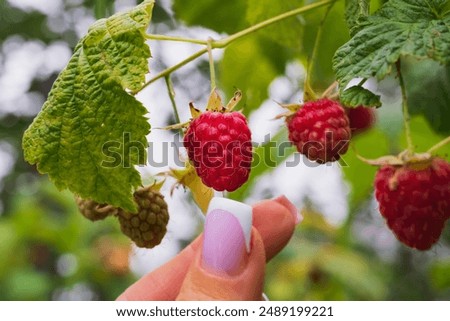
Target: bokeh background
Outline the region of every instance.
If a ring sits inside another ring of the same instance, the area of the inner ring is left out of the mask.
[[[250,203],[282,194],[287,195],[303,213],[305,219],[284,251],[267,266],[266,291],[271,300],[450,300],[450,230],[448,225],[438,244],[426,252],[413,251],[399,243],[388,229],[378,211],[372,188],[375,169],[358,161],[356,153],[371,158],[401,151],[404,146],[399,91],[396,78],[388,78],[380,83],[369,80],[368,87],[382,95],[383,107],[376,111],[377,123],[372,129],[353,138],[353,145],[341,164],[317,166],[294,154],[291,147],[284,156],[264,145],[270,139],[280,144],[288,140],[282,121],[273,118],[283,110],[276,103],[300,102],[307,58],[311,52],[315,34],[324,11],[320,9],[294,18],[245,38],[213,54],[217,62],[218,83],[223,95],[229,98],[237,87],[244,92],[243,112],[248,116],[257,155],[266,160],[253,169],[249,182],[228,197]],[[120,231],[118,223],[113,217],[93,224],[78,213],[72,194],[67,191],[58,191],[51,182],[22,160],[21,140],[24,131],[41,108],[56,77],[68,61],[77,42],[95,20],[134,6],[139,0],[0,0],[0,300],[113,300],[135,280],[173,257],[202,230],[203,216],[191,199],[189,192],[179,188],[170,196],[172,181],[168,180],[163,188],[171,215],[168,233],[160,246],[150,250],[136,249]],[[261,20],[304,4],[303,0],[281,1],[157,0],[149,32],[202,39],[223,37]],[[450,70],[428,61],[420,62],[409,59],[405,65],[412,115],[413,140],[418,150],[424,151],[450,133]],[[145,180],[154,174],[174,166],[174,150],[163,147],[175,139],[175,132],[155,129],[174,123],[174,116],[164,81],[160,79],[137,96],[148,108],[153,131],[150,135],[152,162],[163,165],[139,168]],[[184,121],[189,119],[188,103],[192,101],[203,109],[209,93],[208,61],[205,55],[172,74],[180,118]],[[349,38],[342,5],[337,3],[325,25],[325,33],[314,72],[314,88],[322,91],[333,81],[331,58],[335,50]],[[149,41],[153,57],[149,62],[152,75],[178,62],[199,49],[199,45],[154,41]],[[443,157],[449,154],[449,148],[440,150]]]

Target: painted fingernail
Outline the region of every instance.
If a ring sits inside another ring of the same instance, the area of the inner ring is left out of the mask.
[[[295,223],[298,224],[303,220],[303,216],[301,215],[296,207],[285,195],[281,195],[274,199],[274,200],[284,206],[291,212],[295,219]]]
[[[202,263],[204,267],[215,272],[222,272],[232,274],[237,271],[246,254],[250,251],[250,240],[252,221],[252,208],[245,204],[222,198],[213,198],[210,204],[205,224],[204,237],[202,256]]]

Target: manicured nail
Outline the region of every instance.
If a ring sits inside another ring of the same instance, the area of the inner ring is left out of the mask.
[[[222,272],[232,274],[238,269],[247,252],[250,252],[250,241],[252,217],[252,208],[245,204],[222,198],[213,198],[210,204],[205,224],[204,237],[202,256],[202,262],[205,268],[218,272]]]
[[[284,206],[291,212],[295,219],[295,223],[298,224],[303,220],[303,216],[301,215],[296,207],[286,196],[282,195],[274,199],[274,200]]]

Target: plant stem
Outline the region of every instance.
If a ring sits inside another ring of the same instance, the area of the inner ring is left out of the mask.
[[[175,93],[173,87],[172,81],[171,80],[170,75],[166,75],[165,77],[165,81],[167,88],[167,89],[172,106],[174,113],[175,120],[176,124],[179,124],[181,122],[176,104],[175,97]],[[180,130],[179,128],[180,134],[182,134],[181,128]]]
[[[196,44],[205,45],[209,44],[208,43],[208,41],[197,39],[188,38],[172,36],[161,35],[147,34],[146,33],[145,38],[151,40],[156,40],[169,41],[184,42]]]
[[[357,86],[362,86],[367,80],[367,78],[363,78],[358,84]]]
[[[328,4],[335,2],[337,0],[323,0],[325,1],[318,2],[301,7],[276,16],[229,36],[217,41],[210,41],[211,49],[224,48],[233,42],[241,38],[257,31],[275,23],[281,21],[299,14],[304,13]],[[168,75],[204,54],[208,52],[207,47],[202,49],[173,66],[166,69],[152,78],[147,82],[137,91],[136,91],[131,94],[137,94],[155,81]],[[172,37],[165,36],[149,35],[146,37],[150,39],[169,40],[191,42],[192,43],[207,44],[208,42],[199,41],[192,39],[173,37],[175,39],[168,39]]]
[[[338,86],[338,82],[336,81],[334,81],[323,93],[321,97],[321,98],[325,98],[329,96],[337,87]]]
[[[207,52],[207,48],[203,48],[205,49],[200,50],[177,64],[164,70],[148,81],[138,90],[132,93],[135,95],[157,80],[171,74],[173,72],[177,70],[183,66],[201,56],[205,53]]]
[[[410,125],[410,117],[408,109],[407,101],[406,88],[403,77],[401,71],[401,63],[400,58],[396,63],[397,72],[401,89],[402,97],[402,107],[404,124],[407,143],[407,148],[410,155],[414,154],[414,146],[412,140]]]
[[[214,61],[212,53],[212,45],[213,39],[211,38],[208,39],[207,48],[209,60],[210,76],[211,90],[214,90],[216,87],[216,81],[215,70]]]
[[[435,152],[439,149],[445,146],[445,145],[450,143],[450,136],[448,137],[431,147],[427,152],[427,153],[431,154]]]
[[[337,0],[327,0],[307,5],[284,13],[261,22],[255,25],[227,37],[219,41],[214,42],[217,45],[212,48],[221,48],[225,47],[234,41],[245,36],[255,32],[268,26],[275,23],[297,15],[314,9],[328,4],[333,2]]]
[[[336,1],[337,0],[333,0],[330,4],[327,9],[323,18],[318,28],[318,29],[313,49],[312,53],[308,61],[308,65],[304,88],[304,101],[315,100],[317,96],[312,88],[311,84],[312,74],[319,50],[319,46],[322,38],[323,31],[323,27],[327,17],[333,6]]]

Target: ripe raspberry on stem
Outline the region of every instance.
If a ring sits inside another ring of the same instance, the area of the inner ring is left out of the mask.
[[[252,157],[252,153],[251,134],[244,115],[238,112],[223,113],[219,112],[205,112],[192,121],[184,138],[184,145],[187,149],[188,155],[199,176],[205,185],[213,188],[218,191],[234,191],[247,181],[250,172]]]
[[[438,241],[446,222],[450,217],[450,164],[446,161],[437,157],[399,165],[384,164],[378,171],[375,180],[375,195],[378,202],[380,212],[385,219],[388,226],[399,240],[407,246],[420,250],[428,250]]]
[[[209,100],[207,110],[202,113],[198,113],[190,123],[184,138],[184,145],[187,150],[188,156],[190,161],[195,168],[197,174],[205,185],[219,191],[234,191],[245,183],[248,179],[251,168],[252,158],[252,154],[251,133],[245,117],[242,113],[231,111],[239,100],[241,96],[239,91],[226,107],[222,105],[221,100],[217,93],[213,90]]]
[[[341,155],[346,153],[351,136],[351,131],[349,125],[349,121],[342,106],[338,102],[325,98],[317,100],[306,102],[294,114],[287,117],[287,122],[290,141],[296,146],[298,151],[303,154],[309,159],[317,162],[321,164],[336,161],[340,159]],[[289,109],[293,106],[289,104]]]

